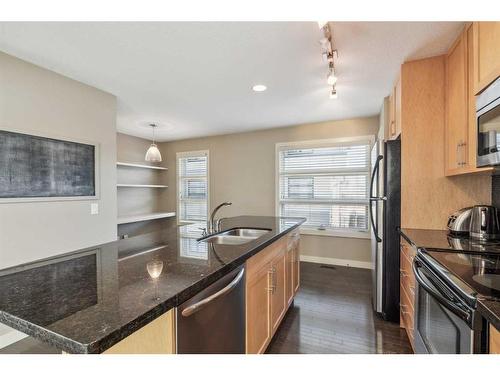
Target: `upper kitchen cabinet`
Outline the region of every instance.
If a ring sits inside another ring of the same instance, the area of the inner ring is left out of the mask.
[[[475,62],[473,48],[474,42],[473,25],[468,25],[450,48],[445,58],[445,175],[449,176],[479,172],[491,172],[493,168],[476,168],[477,132],[475,116],[474,73]]]
[[[473,54],[474,64],[473,75],[474,79],[473,84],[475,94],[479,93],[498,77],[500,76],[500,22],[473,22]]]
[[[389,98],[389,123],[387,129],[386,139],[396,139],[401,133],[401,80],[399,75],[392,89],[391,94]]]

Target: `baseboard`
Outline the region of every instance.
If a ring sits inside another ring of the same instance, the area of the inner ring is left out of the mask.
[[[0,348],[3,348],[27,337],[27,335],[21,332],[12,329],[12,330],[4,334],[0,335]]]
[[[373,269],[371,262],[358,261],[354,260],[334,258],[320,257],[304,255],[300,255],[300,260],[306,262],[334,265],[344,266],[356,268]]]

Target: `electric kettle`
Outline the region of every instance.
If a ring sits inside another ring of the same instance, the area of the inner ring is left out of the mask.
[[[481,205],[477,205],[472,208],[471,218],[470,223],[470,237],[473,238],[486,241],[500,238],[500,228],[498,216],[498,212],[496,208],[492,206]]]

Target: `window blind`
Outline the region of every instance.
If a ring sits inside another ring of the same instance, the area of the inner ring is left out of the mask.
[[[292,146],[283,146],[278,149],[279,169],[279,210],[281,216],[296,217],[305,217],[307,220],[303,227],[317,229],[351,231],[368,231],[368,202],[370,171],[370,145],[369,141],[354,143],[336,143],[304,147]]]
[[[179,220],[185,222],[207,222],[208,200],[208,154],[201,154],[195,151],[192,155],[184,153],[178,157],[178,202]]]

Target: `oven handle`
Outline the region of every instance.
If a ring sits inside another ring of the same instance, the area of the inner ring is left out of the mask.
[[[432,288],[428,286],[423,278],[420,274],[420,272],[418,269],[422,267],[420,262],[416,259],[415,259],[412,266],[415,277],[419,284],[423,289],[433,297],[441,304],[468,323],[470,323],[471,318],[471,314],[458,306],[451,301],[445,298],[441,295],[436,293]]]

